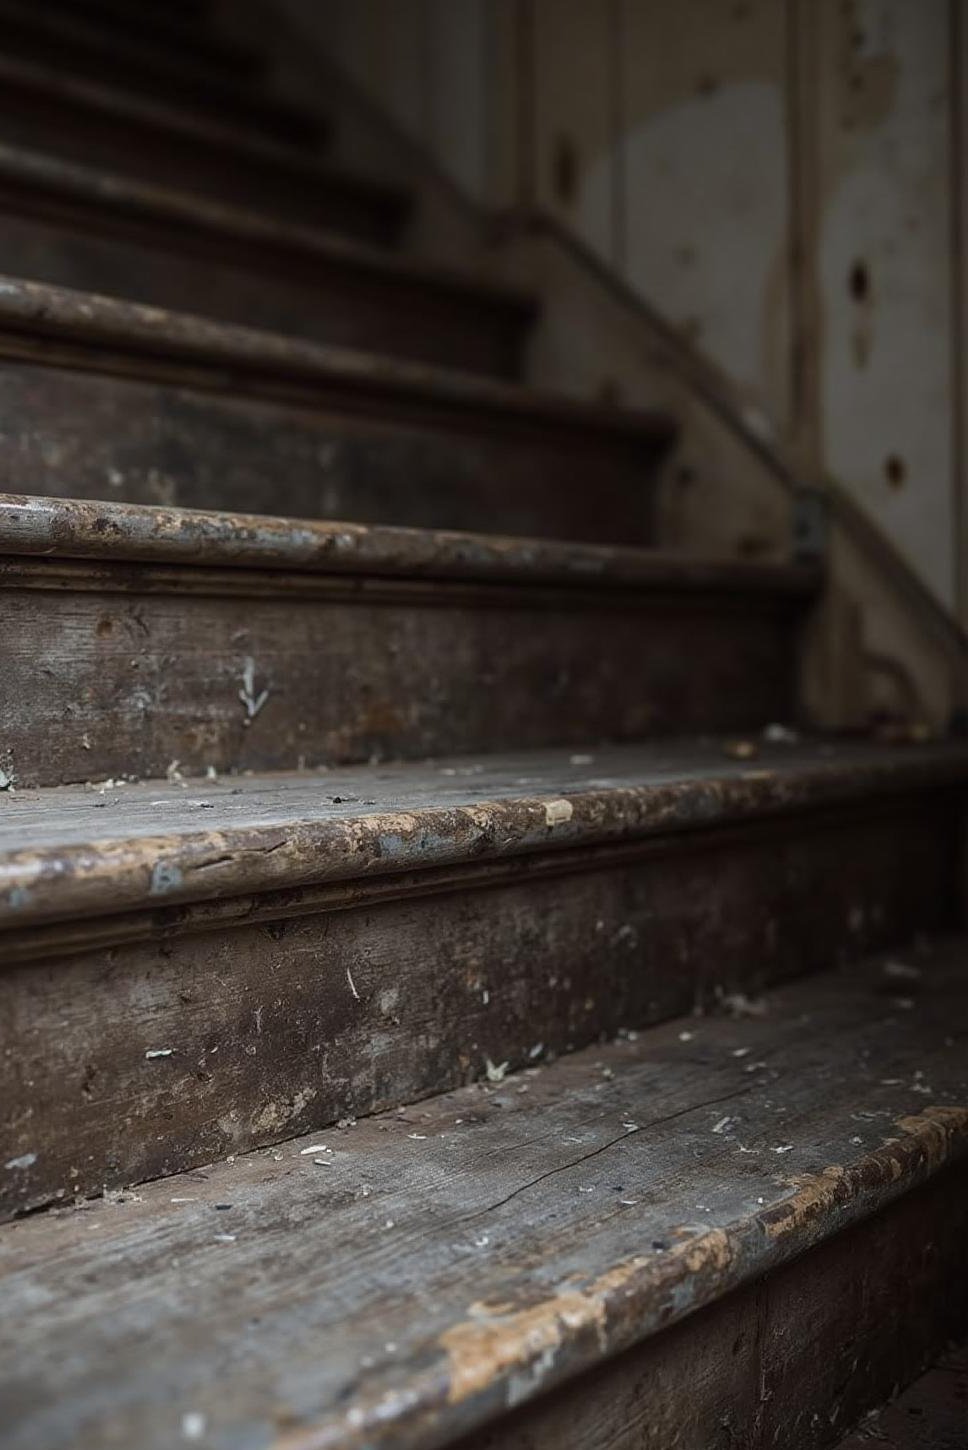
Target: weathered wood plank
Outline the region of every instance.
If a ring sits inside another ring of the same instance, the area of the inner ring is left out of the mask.
[[[836,1355],[816,1352],[842,1342],[849,1368],[850,1324],[873,1330],[847,1398],[852,1413],[963,1314],[964,1233],[959,1201],[968,1142],[968,1088],[964,1055],[944,1044],[965,1039],[964,944],[956,943],[941,963],[922,956],[917,1009],[902,1012],[883,995],[884,975],[822,978],[777,992],[764,1019],[681,1021],[559,1061],[535,1074],[462,1090],[399,1113],[141,1188],[136,1195],[28,1219],[0,1234],[0,1384],[9,1450],[90,1443],[170,1446],[190,1425],[213,1450],[239,1446],[436,1448],[645,1340],[662,1368],[661,1333],[677,1323],[681,1356],[651,1382],[643,1365],[634,1401],[669,1424],[649,1390],[673,1392],[694,1446],[707,1445],[690,1403],[726,1405],[732,1428],[758,1450],[791,1419],[811,1446],[825,1442],[803,1411],[803,1390],[812,1386],[827,1411],[845,1400]],[[757,1343],[709,1336],[707,1314],[730,1317],[729,1292],[751,1292],[762,1310]],[[745,1367],[761,1367],[773,1403],[744,1400]],[[908,1313],[884,1316],[886,1294],[897,1293]],[[719,1375],[725,1358],[741,1372]]]
[[[947,1174],[777,1272],[495,1423],[493,1427],[461,1439],[457,1450],[666,1450],[715,1450],[736,1445],[746,1450],[774,1450],[780,1446],[817,1450],[835,1443],[844,1450],[906,1450],[964,1450],[965,1406],[953,1410],[950,1438],[936,1437],[933,1426],[896,1436],[866,1433],[840,1441],[843,1425],[904,1384],[947,1339],[965,1329],[966,1313],[961,1283],[968,1272],[968,1249],[961,1225],[968,1174],[963,1168]]]
[[[107,776],[163,776],[174,759],[189,771],[292,768],[360,760],[631,740],[678,731],[758,728],[793,715],[795,638],[814,579],[795,570],[690,564],[613,550],[483,536],[435,534],[48,500],[9,496],[0,502],[0,596],[5,616],[2,747],[21,784],[46,785]],[[234,565],[269,564],[255,573]]]
[[[653,412],[604,408],[472,376],[353,352],[59,288],[5,278],[0,285],[0,406],[10,422],[0,448],[0,476],[9,490],[253,510],[447,528],[483,529],[642,545],[653,541],[654,469],[674,434],[669,418]]]
[[[12,931],[28,925],[186,903],[518,857],[550,850],[614,846],[696,830],[741,826],[762,818],[893,802],[925,792],[943,796],[957,811],[968,768],[967,747],[958,743],[906,748],[820,744],[762,747],[761,759],[735,760],[719,744],[673,742],[598,750],[575,758],[555,751],[353,769],[203,780],[190,791],[176,781],[5,792],[0,820],[0,919]]]
[[[313,836],[283,797],[255,797],[254,807],[270,817],[259,829],[226,829],[225,787],[200,799],[157,785],[99,796],[77,792],[55,826],[18,793],[0,867],[7,926],[0,996],[0,1037],[17,1048],[0,1062],[1,1135],[11,1160],[39,1154],[21,1173],[0,1182],[0,1202],[8,1213],[69,1194],[180,1171],[209,1159],[438,1091],[484,1074],[488,1060],[517,1066],[741,992],[755,995],[764,985],[960,922],[961,805],[949,791],[902,796],[740,826],[726,783],[686,788],[676,809],[660,787],[642,795],[640,821],[653,840],[581,850],[578,841],[609,839],[607,793],[457,810],[365,814],[335,794],[348,789],[335,774],[323,787],[338,818]],[[549,843],[572,802],[574,822],[586,820],[571,848],[487,860],[522,847],[521,830]],[[269,896],[226,899],[229,880],[262,879],[289,856],[289,869]],[[182,819],[194,825],[195,840],[157,834]],[[228,817],[246,812],[245,781],[229,799]],[[43,915],[63,920],[72,903],[85,919],[42,927]],[[134,919],[131,885],[141,876],[144,911]],[[153,834],[138,841],[130,833],[139,810]],[[717,795],[737,826],[715,825]],[[92,918],[97,886],[108,919]],[[613,800],[619,837],[630,822]],[[376,771],[369,776],[375,808],[382,784]],[[203,896],[194,910],[175,903]]]

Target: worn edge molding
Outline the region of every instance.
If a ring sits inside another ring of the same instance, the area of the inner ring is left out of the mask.
[[[0,855],[0,931],[78,916],[109,916],[136,909],[175,906],[223,896],[240,896],[519,856],[568,848],[606,845],[722,826],[861,800],[966,785],[968,746],[915,747],[908,755],[807,765],[787,774],[763,769],[652,784],[602,787],[443,806],[381,810],[324,818],[294,816],[277,822],[162,834],[112,835],[78,843],[12,850]],[[39,794],[56,800],[57,787]]]
[[[377,355],[48,284],[0,275],[0,359],[144,380],[150,378],[213,391],[226,391],[294,405],[345,406],[358,413],[391,404],[474,421],[481,417],[500,432],[550,426],[667,448],[677,433],[672,419],[661,411],[612,407],[467,373]]]
[[[559,540],[214,511],[3,493],[0,497],[0,555],[134,563],[422,578],[465,579],[493,582],[660,589],[676,592],[741,590],[769,596],[808,597],[820,583],[817,570],[808,566],[697,559],[638,548],[571,543]]]
[[[453,1438],[457,1416],[461,1433],[477,1427],[509,1405],[521,1403],[680,1320],[884,1208],[919,1185],[968,1157],[968,1107],[931,1106],[898,1120],[883,1146],[847,1165],[830,1165],[821,1172],[798,1177],[791,1197],[722,1228],[694,1234],[661,1256],[633,1257],[532,1306],[502,1314],[500,1305],[479,1307],[478,1313],[440,1335],[428,1366],[412,1376],[405,1387],[369,1397],[362,1393],[347,1411],[322,1417],[315,1425],[281,1435],[273,1441],[273,1450],[358,1450],[385,1437],[392,1423],[394,1450],[432,1450]]]
[[[143,907],[118,914],[87,916],[2,932],[0,969],[61,956],[250,925],[262,925],[340,911],[370,908],[390,902],[447,895],[457,891],[480,891],[515,883],[618,868],[697,851],[760,845],[763,841],[834,830],[883,812],[886,826],[896,826],[899,812],[919,801],[917,796],[909,803],[905,799],[813,810],[808,821],[780,816],[714,827],[701,834],[686,831],[614,844],[595,844],[484,861],[468,860],[449,865],[371,876],[363,879],[294,886],[245,894],[224,894],[173,905]]]

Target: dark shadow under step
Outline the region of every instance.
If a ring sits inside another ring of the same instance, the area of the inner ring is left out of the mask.
[[[327,1129],[281,1147],[8,1226],[0,1235],[0,1378],[5,1450],[124,1444],[162,1450],[187,1440],[218,1450],[275,1446],[282,1450],[433,1450],[481,1427],[475,1448],[585,1450],[643,1445],[710,1446],[724,1425],[749,1450],[784,1444],[815,1450],[905,1379],[965,1321],[963,1203],[968,1131],[965,945],[917,958],[916,1007],[901,1009],[889,966],[787,987],[763,1003],[763,1016],[685,1019],[547,1065],[535,1014],[531,1070],[464,1089],[381,1118]],[[170,1057],[142,1063],[145,1077],[170,1072]]]

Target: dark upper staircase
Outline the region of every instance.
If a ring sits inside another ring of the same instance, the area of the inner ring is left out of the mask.
[[[964,1326],[968,994],[963,967],[965,745],[813,740],[799,734],[798,652],[824,580],[816,565],[699,560],[662,551],[655,479],[676,420],[539,393],[522,382],[537,300],[478,276],[432,267],[403,251],[411,196],[331,164],[327,125],[272,95],[266,60],[213,24],[204,0],[134,7],[117,0],[0,0],[0,487],[0,1447],[213,1446],[222,1450],[431,1447],[818,1447],[832,1444]]]

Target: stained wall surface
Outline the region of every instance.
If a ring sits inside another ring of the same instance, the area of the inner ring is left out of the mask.
[[[465,192],[489,207],[535,205],[556,218],[605,265],[691,339],[815,466],[841,483],[939,600],[968,622],[968,565],[963,559],[966,313],[968,6],[961,0],[506,0],[329,0],[324,40],[332,55]]]

